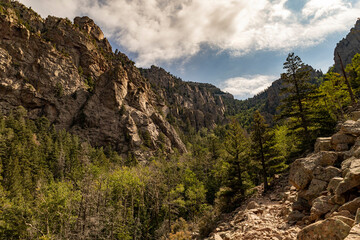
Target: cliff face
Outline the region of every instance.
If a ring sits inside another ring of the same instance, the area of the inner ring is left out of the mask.
[[[68,19],[52,17],[43,19],[33,11],[18,3],[2,0],[0,6],[0,111],[7,114],[15,107],[21,105],[27,109],[31,117],[45,116],[58,128],[66,129],[98,146],[110,145],[125,156],[130,150],[140,159],[145,159],[152,154],[151,152],[161,146],[169,151],[177,147],[180,152],[185,152],[186,148],[173,128],[157,109],[163,105],[151,89],[149,83],[143,78],[133,62],[121,53],[114,54],[109,43],[98,26],[89,17],[75,18],[73,25]]]
[[[350,31],[345,38],[340,41],[337,45],[334,51],[334,70],[339,73],[342,73],[340,61],[340,60],[338,56],[339,53],[345,68],[347,64],[351,63],[351,61],[355,54],[360,52],[360,19],[358,19],[354,27]]]
[[[204,127],[211,129],[215,127],[216,125],[225,121],[225,105],[222,98],[228,96],[219,89],[210,84],[206,84],[189,82],[185,82],[167,72],[163,69],[158,67],[153,66],[149,69],[141,69],[141,72],[145,78],[149,81],[154,92],[158,93],[158,98],[163,101],[162,110],[170,121],[176,121],[183,130],[190,126],[197,130],[198,130]]]

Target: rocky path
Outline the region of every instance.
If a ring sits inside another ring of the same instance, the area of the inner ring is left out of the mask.
[[[297,233],[301,230],[299,226],[294,224],[289,217],[289,213],[291,212],[291,207],[296,197],[296,193],[295,188],[291,187],[288,182],[288,174],[275,181],[271,190],[264,195],[261,195],[262,189],[258,186],[258,193],[248,200],[231,215],[219,225],[208,240],[231,240],[236,239],[247,240],[289,240],[296,239]]]

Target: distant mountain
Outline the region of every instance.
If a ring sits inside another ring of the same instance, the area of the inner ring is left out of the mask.
[[[157,93],[159,100],[164,102],[161,109],[165,116],[166,116],[170,123],[175,124],[183,131],[189,131],[189,126],[196,130],[203,128],[213,129],[218,124],[224,123],[226,107],[223,99],[234,99],[231,94],[222,92],[220,89],[210,84],[190,82],[186,82],[172,75],[161,68],[152,65],[150,69],[140,69],[141,74],[149,81],[153,91]]]
[[[252,119],[252,114],[257,110],[259,110],[265,118],[269,124],[273,124],[274,117],[278,112],[278,108],[281,104],[281,101],[285,96],[281,94],[281,90],[283,87],[283,79],[280,78],[272,83],[268,88],[253,97],[246,100],[239,100],[234,104],[232,114],[237,115],[240,121],[244,127],[248,127],[251,123]],[[311,66],[307,65],[305,66],[310,69],[310,74],[311,82],[318,85],[318,79],[323,76],[323,72],[313,69]]]

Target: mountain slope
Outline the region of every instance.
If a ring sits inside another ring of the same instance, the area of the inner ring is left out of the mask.
[[[212,129],[218,124],[224,123],[225,119],[225,113],[226,107],[223,100],[224,97],[228,97],[232,98],[232,96],[222,92],[221,90],[210,84],[197,83],[191,82],[185,82],[167,72],[164,69],[154,66],[149,69],[140,69],[142,74],[150,83],[152,88],[164,102],[162,109],[168,120],[180,127],[181,130],[188,131],[190,126],[197,131],[204,127]]]
[[[0,82],[0,111],[6,114],[18,105],[22,105],[29,111],[29,115],[33,118],[45,116],[59,129],[64,128],[91,142],[94,146],[105,146],[109,145],[125,156],[131,151],[135,157],[144,160],[160,147],[169,152],[176,148],[181,152],[185,152],[186,148],[173,128],[157,109],[162,104],[150,88],[150,84],[143,78],[138,70],[130,60],[122,53],[113,53],[109,43],[98,26],[89,17],[75,18],[73,25],[68,19],[52,17],[44,19],[30,9],[16,2],[1,0],[0,5]]]

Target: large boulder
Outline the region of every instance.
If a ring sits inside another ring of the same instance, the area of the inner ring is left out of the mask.
[[[339,208],[339,211],[346,210],[348,210],[351,214],[355,215],[357,211],[360,207],[360,197],[354,199],[353,200],[346,203]]]
[[[316,158],[315,163],[315,164],[323,167],[332,166],[333,166],[338,159],[338,153],[331,151],[322,151],[318,153],[318,158]]]
[[[341,125],[341,131],[346,134],[352,135],[357,137],[360,136],[360,120],[355,121],[353,120],[349,120],[345,122]]]
[[[314,169],[316,166],[315,161],[319,158],[319,154],[314,154],[305,158],[298,159],[292,164],[290,169],[289,180],[292,185],[299,190],[304,189],[308,186],[312,179],[312,173]]]
[[[322,193],[326,188],[328,184],[326,181],[324,181],[316,179],[312,179],[310,184],[307,190],[302,190],[299,192],[299,196],[309,201],[310,202]]]
[[[310,219],[313,221],[317,220],[324,215],[334,209],[334,207],[336,207],[337,206],[330,203],[329,202],[330,197],[328,196],[320,196],[314,200],[312,205]]]
[[[325,220],[317,222],[307,226],[300,231],[297,237],[298,240],[341,240],[345,238],[349,233],[351,229],[351,227],[347,224],[340,220],[338,219],[330,218]]]
[[[334,194],[335,191],[340,182],[344,181],[343,180],[343,178],[341,177],[335,177],[331,179],[328,185],[327,190],[329,193]]]
[[[360,186],[360,161],[355,161],[357,162],[352,162],[348,170],[347,171],[346,175],[343,180],[339,183],[335,190],[335,194],[338,195],[344,194],[346,192],[358,186]]]
[[[332,178],[341,176],[341,170],[335,167],[331,166],[329,166],[325,168],[320,166],[319,166],[314,169],[313,174],[314,178],[320,180],[324,181],[329,182]]]
[[[360,224],[358,224],[354,226],[351,228],[349,235],[343,240],[359,240],[360,238]]]
[[[352,146],[355,143],[356,137],[355,137],[351,135],[340,132],[338,132],[331,137],[331,144],[333,149],[337,151],[347,151],[351,145]]]

